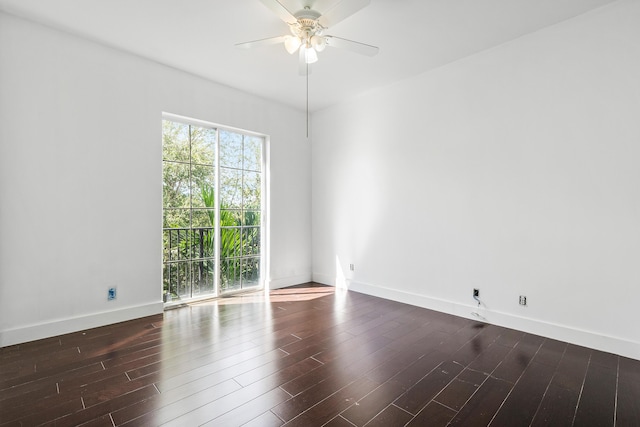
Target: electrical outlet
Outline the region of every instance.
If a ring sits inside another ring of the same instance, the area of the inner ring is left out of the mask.
[[[349,265],[350,271],[354,271],[355,268],[353,263]]]
[[[519,304],[523,306],[526,306],[527,304],[527,297],[522,295],[520,295],[519,298]]]
[[[473,297],[479,297],[479,289],[475,288],[473,290]]]
[[[117,292],[117,288],[115,287],[110,287],[108,290],[108,301],[111,301],[116,299]]]

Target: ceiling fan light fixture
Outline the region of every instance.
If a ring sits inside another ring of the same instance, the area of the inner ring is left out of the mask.
[[[302,43],[301,41],[298,37],[294,36],[286,36],[284,41],[285,49],[286,49],[288,53],[292,54],[296,52],[300,47]]]
[[[325,48],[327,44],[326,38],[316,34],[316,35],[312,36],[310,40],[311,46],[318,52],[322,52]]]
[[[316,50],[312,47],[303,45],[300,49],[304,57],[304,62],[308,64],[310,64],[314,63],[318,61],[318,56]]]

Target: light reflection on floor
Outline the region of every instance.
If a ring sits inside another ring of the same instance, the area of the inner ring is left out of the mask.
[[[215,305],[225,305],[272,302],[282,302],[305,301],[311,300],[334,294],[336,288],[329,286],[311,286],[307,287],[298,287],[270,290],[267,295],[264,290],[244,293],[188,304],[192,306]]]

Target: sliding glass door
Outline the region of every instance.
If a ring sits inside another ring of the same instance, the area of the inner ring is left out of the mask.
[[[213,126],[165,119],[163,123],[163,290],[166,302],[189,300],[261,286],[263,203],[263,161],[264,137]]]

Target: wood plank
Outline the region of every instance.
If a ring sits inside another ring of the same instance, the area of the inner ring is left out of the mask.
[[[364,360],[360,358],[345,366],[334,366],[332,370],[332,375],[324,377],[313,386],[296,395],[291,400],[280,405],[272,409],[275,414],[285,421],[289,421],[343,388],[363,377],[362,380],[367,380],[367,384],[374,383],[365,377],[365,373],[397,354],[397,350],[386,348],[382,348],[371,355],[371,357]],[[318,371],[326,367],[327,364],[316,370]]]
[[[408,412],[415,415],[421,410],[453,380],[463,369],[462,365],[449,361],[441,364],[431,372],[425,376],[394,402],[395,405]]]
[[[588,366],[591,350],[576,346],[568,345],[566,350],[557,368],[557,372],[552,382],[562,388],[570,390],[579,395],[582,389]]]
[[[404,392],[404,389],[399,382],[390,381],[383,384],[353,404],[341,414],[345,419],[356,425],[364,425],[375,417],[388,406]]]
[[[509,425],[529,425],[532,421],[545,394],[555,371],[551,366],[542,363],[532,362],[517,383],[494,418],[491,424],[508,426]]]
[[[477,384],[461,380],[457,378],[445,387],[434,399],[437,402],[454,410],[459,411],[475,392],[482,383]],[[483,381],[488,377],[484,376]]]
[[[575,391],[564,388],[552,383],[549,387],[531,424],[531,427],[544,427],[548,426],[561,427],[572,427],[574,416],[578,401],[579,394]]]
[[[342,417],[338,416],[334,418],[329,422],[322,427],[353,427],[353,424],[348,421]]]
[[[276,388],[253,399],[233,409],[218,417],[213,418],[207,409],[199,409],[198,412],[202,413],[202,417],[197,419],[198,425],[202,425],[212,427],[236,427],[255,420],[255,418],[263,414],[271,408],[288,399],[289,395],[281,389]],[[189,413],[187,417],[179,418],[170,424],[178,425],[196,425],[191,423],[194,418],[195,413]],[[208,422],[201,424],[200,419],[209,418]],[[184,418],[187,422],[182,422]],[[275,414],[268,412],[273,416]]]
[[[500,379],[489,377],[480,387],[453,419],[451,425],[467,426],[471,427],[478,426],[487,426],[500,407],[512,388],[512,384]]]
[[[640,426],[640,361],[621,357],[619,359],[619,379],[616,410],[616,425],[621,426]]]
[[[499,379],[514,383],[518,380],[538,351],[540,347],[541,343],[529,342],[525,341],[526,335],[523,336],[523,337],[508,354],[500,364],[493,372],[492,375]]]
[[[369,422],[367,423],[367,427],[399,427],[404,426],[413,418],[412,415],[394,405],[391,405],[387,407],[374,418]]]
[[[308,410],[304,411],[289,421],[286,425],[292,427],[306,427],[314,425],[322,425],[331,420],[341,412],[366,395],[376,388],[378,384],[366,378],[362,377],[349,384],[327,398],[309,408]]]
[[[503,346],[494,342],[484,351],[479,354],[468,366],[470,369],[488,374],[492,373],[496,368],[513,349],[512,348]]]
[[[434,427],[446,427],[456,414],[453,410],[442,405],[436,402],[431,402],[424,408],[407,424],[407,427],[421,427],[425,426]]]
[[[285,423],[281,420],[271,412],[268,411],[248,422],[241,427],[277,427],[281,426]]]
[[[159,425],[205,405],[242,389],[239,385],[232,380],[227,380],[208,387],[203,383],[200,390],[186,387],[179,389],[174,389],[117,411],[113,411],[112,415],[116,425]]]
[[[615,411],[615,399],[617,383],[617,371],[609,367],[599,364],[591,364],[590,362],[587,372],[583,388],[578,405],[574,422],[575,425],[596,425],[604,427],[614,425]]]

